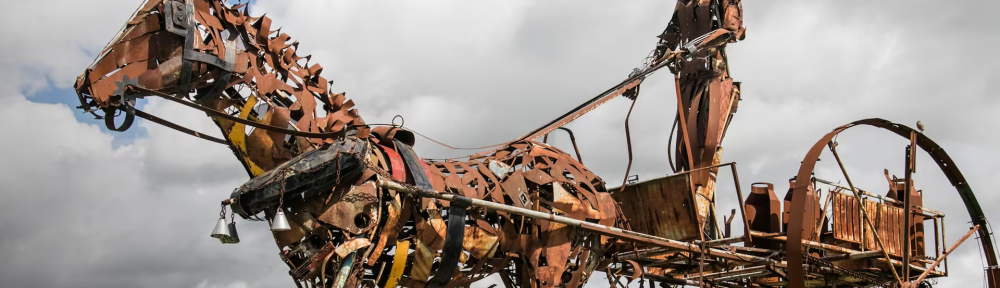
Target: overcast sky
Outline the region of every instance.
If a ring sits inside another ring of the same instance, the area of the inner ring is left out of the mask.
[[[219,211],[218,203],[248,177],[227,148],[139,120],[128,133],[108,132],[100,121],[81,114],[71,85],[141,1],[97,0],[93,1],[17,1],[0,10],[0,24],[5,39],[0,46],[0,132],[0,224],[0,287],[288,287],[292,284],[264,223],[239,221],[241,244],[224,246],[208,236]],[[260,1],[251,6],[252,15],[268,14],[274,24],[300,42],[300,54],[312,54],[337,92],[346,91],[368,123],[387,123],[397,114],[405,116],[407,127],[455,146],[483,146],[519,137],[622,80],[650,52],[672,13],[673,1],[293,1]],[[878,117],[912,126],[921,119],[928,135],[946,149],[964,173],[991,220],[1000,218],[990,181],[1000,178],[1000,154],[997,150],[1000,101],[993,90],[1000,77],[994,10],[1000,7],[995,1],[972,2],[908,1],[746,1],[747,40],[728,47],[732,76],[743,83],[743,99],[724,143],[724,161],[738,161],[745,192],[752,182],[773,182],[780,198],[808,148],[830,129],[858,119]],[[631,120],[635,159],[631,174],[647,179],[668,174],[666,141],[675,107],[672,76],[665,70],[646,80]],[[623,124],[630,102],[621,97],[572,123],[585,164],[614,186],[622,181],[627,160]],[[855,128],[839,137],[841,153],[856,184],[869,191],[886,191],[882,168],[902,177],[904,139],[874,128]],[[926,206],[947,213],[948,241],[954,241],[969,228],[969,217],[956,193],[926,154],[919,154],[916,184],[924,190]],[[937,287],[983,287],[980,255],[974,238],[958,250],[949,263],[951,275]],[[209,134],[221,134],[205,115],[154,99],[140,104],[145,111]],[[419,138],[415,149],[424,157],[459,156],[468,151],[449,151]],[[718,209],[736,209],[731,179],[721,174]],[[815,173],[822,178],[841,179],[833,158],[825,153]],[[571,152],[566,135],[551,135],[551,142]],[[606,286],[604,277],[594,277],[590,287]]]

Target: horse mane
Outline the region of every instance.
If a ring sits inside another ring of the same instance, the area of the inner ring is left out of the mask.
[[[249,15],[247,3],[229,6],[218,0],[192,0],[180,1],[148,0],[140,6],[126,24],[78,79],[75,86],[82,108],[101,118],[113,118],[114,112],[134,110],[134,97],[129,97],[123,86],[132,85],[163,94],[173,94],[176,98],[231,115],[276,127],[316,134],[341,133],[353,127],[364,127],[364,122],[351,100],[346,100],[346,93],[334,93],[330,90],[331,82],[321,75],[324,67],[317,63],[310,63],[311,55],[300,56],[297,50],[298,42],[293,42],[288,34],[272,29],[271,19],[266,16],[254,17]],[[242,137],[233,132],[243,132],[247,129],[232,119],[212,116],[251,176],[256,176],[272,168],[283,159],[311,150],[331,140],[256,131]],[[129,127],[109,124],[109,129],[121,131]],[[104,110],[104,116],[96,114],[96,110]]]

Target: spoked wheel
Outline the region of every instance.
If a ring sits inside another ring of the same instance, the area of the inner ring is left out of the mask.
[[[907,165],[904,178],[901,183],[904,194],[912,195],[912,174],[917,146],[928,153],[958,192],[968,211],[974,226],[978,226],[978,235],[989,267],[997,267],[997,259],[986,218],[971,188],[957,166],[942,148],[922,133],[906,126],[881,119],[874,118],[857,121],[836,128],[814,144],[805,157],[795,179],[811,179],[813,171],[821,153],[829,149],[837,161],[855,197],[858,207],[863,205],[859,192],[854,186],[836,151],[836,146],[831,140],[840,133],[855,126],[866,125],[885,129],[910,140],[911,145],[907,146]],[[813,264],[817,262],[808,255],[803,255],[803,240],[811,240],[818,214],[810,201],[817,197],[811,187],[812,181],[804,180],[794,182],[792,189],[791,207],[788,224],[786,252],[788,268],[786,273],[790,288],[805,288],[805,273],[803,266],[806,262]],[[909,241],[902,241],[901,247],[886,249],[885,239],[871,239],[880,237],[876,229],[869,239],[878,243],[878,247],[871,250],[881,250],[889,260],[889,251],[899,252],[910,251]],[[913,281],[913,285],[908,283],[918,277],[919,273],[911,273],[908,279],[893,268],[889,268],[895,276],[899,280],[898,285],[914,287],[921,282]],[[892,203],[899,207],[913,207],[921,204],[908,203],[919,198],[897,195]],[[864,215],[860,225],[872,226],[871,219]],[[909,253],[900,253],[904,264],[910,262]],[[905,222],[902,227],[910,227],[911,217],[902,217]],[[873,285],[884,284],[888,286],[898,287],[897,283],[869,283]],[[997,287],[994,279],[989,277],[990,288]],[[992,276],[995,269],[991,268],[987,273]],[[862,246],[870,240],[861,239]],[[860,213],[865,214],[865,208],[860,208]],[[901,213],[907,212],[900,208]]]

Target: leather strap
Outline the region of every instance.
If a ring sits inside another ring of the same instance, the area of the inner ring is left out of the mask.
[[[398,140],[393,139],[393,141],[399,153],[405,162],[410,174],[414,178],[413,184],[420,188],[433,191],[433,187],[422,160],[417,156],[410,146]]]
[[[463,247],[465,226],[466,210],[471,204],[471,200],[466,197],[457,195],[450,203],[445,243],[443,248],[440,265],[434,276],[428,281],[427,288],[443,288],[450,282],[456,270]]]

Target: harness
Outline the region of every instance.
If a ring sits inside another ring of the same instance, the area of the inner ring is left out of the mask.
[[[428,280],[426,288],[441,288],[446,286],[453,277],[460,260],[462,254],[465,231],[465,221],[467,214],[467,209],[471,204],[471,199],[464,197],[456,197],[449,205],[447,226],[444,244],[441,255],[441,261],[438,269],[432,278]],[[428,168],[425,162],[419,158],[411,146],[395,138],[398,132],[409,133],[394,127],[387,129],[379,129],[378,135],[381,140],[392,143],[395,149],[380,144],[391,164],[392,175],[397,181],[408,182],[407,173],[411,178],[414,185],[422,189],[434,191]],[[413,140],[411,136],[406,140]],[[406,170],[402,171],[403,166]]]
[[[168,0],[164,3],[165,29],[169,32],[181,36],[184,40],[184,45],[182,51],[182,61],[177,90],[175,97],[179,99],[186,98],[190,92],[189,88],[192,77],[191,73],[194,62],[199,62],[219,68],[211,89],[195,95],[195,103],[205,105],[208,100],[214,99],[226,89],[233,74],[235,64],[236,44],[236,33],[229,33],[229,39],[223,41],[225,59],[206,53],[194,51],[195,32],[197,28],[197,23],[193,16],[194,7],[191,0]],[[125,119],[121,126],[115,126],[113,117],[105,117],[105,124],[109,130],[122,132],[130,128],[138,111],[134,107],[136,98],[145,98],[133,89],[125,88],[138,86],[137,78],[129,79],[127,75],[121,82],[115,83],[118,87],[114,94],[122,97],[121,107],[109,107],[104,109],[107,115],[112,115],[118,110],[125,112]],[[139,112],[139,116],[156,123],[170,127],[178,126],[148,114]],[[216,142],[226,143],[223,140],[205,136],[193,131],[181,131]]]

